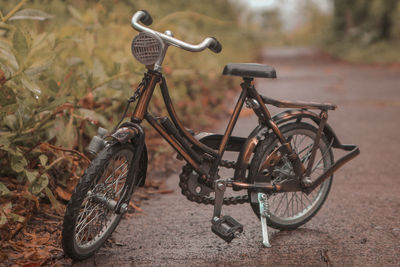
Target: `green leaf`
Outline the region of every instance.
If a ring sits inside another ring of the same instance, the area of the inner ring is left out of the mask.
[[[27,164],[27,162],[24,156],[22,155],[14,154],[12,154],[10,155],[11,159],[11,163],[10,161],[11,167],[14,171],[18,173],[23,172],[25,167]]]
[[[61,132],[57,134],[57,144],[63,147],[67,148],[71,148],[74,146],[74,142],[76,134],[76,128],[73,123],[73,118],[71,121],[71,119],[65,124],[60,126],[62,127]]]
[[[8,222],[6,215],[9,215],[11,212],[12,207],[12,203],[11,202],[7,202],[7,203],[0,205],[1,216],[0,219],[0,228]]]
[[[83,108],[79,108],[78,110],[80,115],[88,119],[97,121],[102,125],[107,127],[109,123],[108,122],[106,118],[102,115],[101,114],[96,112],[96,111]]]
[[[59,204],[51,190],[47,187],[45,188],[44,189],[44,190],[52,205],[54,209],[58,209],[59,208]]]
[[[30,67],[30,68],[25,70],[24,72],[29,76],[31,76],[41,73],[45,71],[50,67],[51,63],[52,60],[51,60],[47,63],[49,64],[42,65],[35,67]]]
[[[7,196],[11,195],[11,191],[1,182],[0,183],[0,196],[4,197]]]
[[[0,209],[3,213],[7,215],[11,213],[12,207],[12,203],[10,202],[8,202],[0,205]]]
[[[69,67],[83,63],[83,60],[79,57],[70,57],[65,60],[65,61]]]
[[[122,81],[120,80],[113,80],[108,83],[108,84],[111,88],[116,89],[121,89],[123,85]]]
[[[10,142],[8,138],[6,137],[0,136],[0,149],[5,150],[7,151],[9,148]]]
[[[67,7],[73,18],[74,18],[81,22],[83,21],[82,16],[77,9],[70,5]]]
[[[51,102],[45,106],[42,106],[39,110],[38,108],[38,112],[44,112],[42,111],[52,110],[59,106],[60,106],[65,103],[67,103],[70,99],[71,101],[71,97],[67,97],[63,96],[65,97],[59,97]]]
[[[45,166],[46,165],[48,161],[48,157],[45,155],[43,154],[39,156],[39,159],[42,166]]]
[[[8,67],[10,67],[15,71],[17,70],[19,66],[15,56],[10,47],[8,43],[2,40],[0,40],[0,61]]]
[[[5,23],[0,20],[0,29],[8,30],[12,30],[16,28],[12,25]]]
[[[21,223],[25,221],[25,217],[19,215],[14,213],[10,213],[10,217],[12,218],[14,222],[21,222]]]
[[[1,212],[0,219],[0,228],[2,228],[7,222],[8,221],[6,216],[2,213]]]
[[[17,103],[16,102],[16,96],[12,89],[6,86],[3,86],[0,91],[0,106],[2,106],[1,108],[8,105]]]
[[[18,130],[18,119],[16,115],[15,114],[11,114],[4,117],[3,121],[6,126],[11,130],[14,131]]]
[[[54,93],[57,93],[59,91],[59,87],[56,81],[55,80],[51,79],[48,84],[49,89]]]
[[[21,81],[23,86],[30,91],[37,97],[40,95],[41,95],[41,90],[39,86],[34,82],[26,75],[22,73],[20,77],[21,77]]]
[[[34,9],[24,9],[15,13],[9,20],[9,21],[16,20],[25,20],[23,19],[36,20],[43,21],[47,19],[51,19],[55,16],[53,15],[51,15],[43,11]]]
[[[39,173],[38,171],[31,171],[25,170],[25,174],[27,179],[29,183],[31,183],[35,181]]]
[[[34,182],[30,184],[29,189],[30,187],[30,192],[35,195],[37,195],[42,192],[43,189],[46,188],[49,183],[49,182],[48,178],[46,174],[42,174],[39,178],[37,178]]]
[[[15,50],[17,54],[16,55],[17,60],[20,66],[22,65],[21,62],[22,64],[25,60],[29,52],[28,42],[26,37],[18,27],[13,36],[13,47]]]

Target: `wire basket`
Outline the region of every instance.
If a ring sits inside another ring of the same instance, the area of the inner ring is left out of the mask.
[[[160,57],[162,53],[162,49],[163,45],[161,38],[153,34],[146,32],[142,32],[133,38],[131,49],[134,56],[139,62],[147,66],[155,64]]]

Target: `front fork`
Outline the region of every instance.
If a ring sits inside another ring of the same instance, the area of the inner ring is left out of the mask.
[[[110,136],[103,137],[112,139],[108,142],[99,137],[92,139],[91,146],[92,148],[96,148],[96,153],[104,147],[108,145],[113,145],[117,143],[123,144],[130,142],[134,145],[135,151],[127,176],[128,179],[122,192],[122,194],[118,201],[114,201],[103,196],[95,195],[92,197],[99,202],[105,204],[106,207],[118,214],[123,213],[127,211],[130,198],[136,185],[140,185],[143,179],[145,179],[145,174],[140,173],[140,166],[139,166],[145,144],[145,135],[143,129],[140,124],[129,122],[125,122]],[[141,180],[137,181],[139,174]]]
[[[116,213],[123,213],[127,211],[129,201],[133,193],[135,186],[141,184],[142,181],[137,181],[139,174],[139,165],[144,147],[145,143],[145,134],[140,124],[129,122],[125,122],[127,123],[122,124],[120,129],[124,127],[128,128],[131,134],[135,134],[127,141],[131,140],[135,148],[135,153],[133,157],[132,162],[127,175],[129,181],[127,181],[128,186],[123,191],[122,195],[118,201],[114,209]],[[144,179],[144,177],[142,176],[139,178]]]

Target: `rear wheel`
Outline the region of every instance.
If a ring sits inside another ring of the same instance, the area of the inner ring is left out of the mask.
[[[300,191],[296,192],[272,193],[268,195],[268,199],[270,216],[268,219],[268,225],[274,228],[282,230],[289,230],[294,229],[302,225],[312,218],[318,211],[323,204],[329,192],[332,181],[332,175],[308,195]],[[262,182],[268,182],[277,184],[294,174],[293,168],[289,160],[284,155],[280,161],[272,170],[263,165],[264,161],[279,144],[277,139],[274,135],[274,138],[267,138],[259,143],[255,150],[255,154],[251,162],[249,172],[249,183]],[[280,130],[285,137],[290,143],[292,147],[299,156],[305,167],[307,166],[317,132],[316,128],[309,124],[300,122],[298,123],[292,123],[282,126]],[[313,168],[310,176],[313,181],[333,164],[334,160],[332,151],[328,142],[324,136],[320,140],[319,148],[316,155]],[[258,202],[251,202],[252,209],[259,218],[259,206]],[[270,177],[268,181],[256,180],[263,176]],[[249,198],[251,193],[249,190]]]
[[[64,218],[62,237],[62,243],[65,254],[69,257],[76,260],[81,260],[89,257],[97,251],[112,233],[120,221],[122,214],[118,214],[113,210],[116,204],[124,194],[124,192],[127,188],[129,183],[134,183],[133,179],[135,170],[130,170],[132,166],[135,149],[132,144],[115,144],[104,149],[93,161],[80,180],[74,191],[67,206]]]

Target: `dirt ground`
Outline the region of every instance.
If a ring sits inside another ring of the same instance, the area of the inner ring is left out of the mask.
[[[275,66],[278,76],[276,80],[257,79],[257,88],[263,94],[277,99],[298,100],[335,103],[340,107],[329,114],[328,123],[332,126],[343,143],[354,143],[360,146],[361,154],[336,173],[330,195],[319,213],[305,225],[294,231],[280,232],[269,228],[272,248],[264,248],[261,244],[261,225],[248,205],[223,207],[223,213],[230,215],[244,225],[244,235],[227,244],[210,231],[212,206],[199,205],[188,201],[180,193],[177,174],[168,178],[167,185],[175,193],[156,196],[142,205],[143,212],[122,221],[113,236],[116,242],[111,247],[102,248],[94,257],[74,265],[79,266],[355,266],[400,266],[400,172],[399,168],[400,150],[400,68],[354,65],[338,62],[319,56],[307,49],[268,49],[263,52],[263,63]],[[244,116],[238,121],[236,135],[247,136],[256,123],[254,116]],[[222,134],[227,122],[223,122],[217,127]]]

